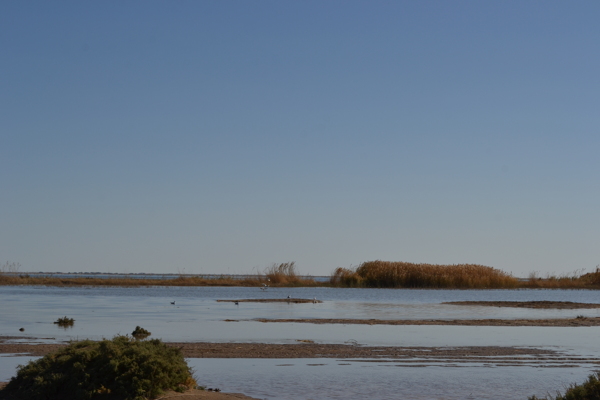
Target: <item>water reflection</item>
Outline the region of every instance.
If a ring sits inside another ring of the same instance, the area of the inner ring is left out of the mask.
[[[328,342],[341,342],[352,339],[365,343],[401,344],[416,341],[464,341],[462,334],[477,342],[484,327],[470,327],[460,333],[461,337],[454,340],[451,327],[349,326],[321,326],[310,324],[267,324],[250,321],[256,318],[458,319],[489,318],[565,318],[579,315],[600,316],[600,309],[572,310],[540,310],[512,308],[461,306],[440,304],[445,301],[480,300],[544,300],[585,302],[594,303],[598,301],[596,292],[579,290],[512,290],[508,291],[416,290],[302,288],[260,290],[255,288],[84,288],[1,287],[0,335],[39,337],[54,337],[59,341],[87,338],[96,339],[130,333],[137,325],[147,329],[156,337],[169,341],[268,341],[279,342],[298,339],[309,339]],[[284,298],[289,294],[294,297],[310,298],[317,297],[325,302],[319,304],[257,303],[220,303],[216,299],[259,298]],[[74,327],[64,331],[58,330],[52,323],[56,318],[65,315],[76,320]],[[529,337],[526,333],[537,329],[507,328],[507,332],[518,332],[517,337]],[[499,328],[487,328],[492,332],[485,341],[494,341],[495,332],[505,332]],[[543,328],[545,336],[553,329],[562,328]],[[241,322],[224,322],[225,318]],[[25,328],[25,333],[17,332],[21,327]],[[575,328],[592,330],[597,328]]]
[[[532,395],[542,396],[549,392],[553,393],[557,390],[563,390],[568,384],[585,380],[591,369],[579,368],[493,367],[467,366],[457,367],[437,366],[415,367],[384,362],[364,363],[351,361],[326,359],[312,359],[308,360],[290,359],[267,360],[263,359],[242,360],[214,359],[190,359],[200,383],[212,387],[218,387],[227,392],[241,392],[260,399],[286,399],[295,400],[324,399],[442,399],[447,400],[462,399],[524,399]]]

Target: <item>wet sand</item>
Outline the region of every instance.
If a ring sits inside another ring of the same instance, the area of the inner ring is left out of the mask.
[[[323,344],[300,341],[296,344],[240,343],[215,343],[201,342],[167,343],[167,345],[181,349],[185,358],[308,358],[383,359],[400,359],[405,360],[413,358],[421,360],[428,359],[460,360],[464,361],[479,360],[483,357],[500,357],[504,361],[514,362],[524,357],[529,361],[548,357],[559,358],[560,353],[554,350],[532,348],[488,346],[440,347],[362,346],[355,343],[335,344]],[[14,343],[9,339],[0,338],[0,353],[7,354],[38,356],[43,356],[66,346],[68,344],[36,344]]]
[[[600,317],[579,317],[567,319],[481,319],[455,320],[391,320],[369,319],[263,319],[255,319],[255,321],[266,323],[302,323],[325,324],[338,324],[387,325],[437,325],[460,326],[527,326],[550,327],[585,327],[600,326]],[[239,322],[236,320],[224,320],[230,322]]]
[[[248,302],[269,303],[280,302],[300,304],[303,303],[322,303],[322,301],[315,299],[288,298],[282,299],[243,299],[231,300],[233,299],[215,300],[218,302],[231,302],[235,303],[242,302]]]

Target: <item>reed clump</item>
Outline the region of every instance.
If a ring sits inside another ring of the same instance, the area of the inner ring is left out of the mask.
[[[58,318],[54,323],[61,327],[66,327],[73,326],[75,321],[73,318],[69,318],[65,316],[64,317]]]
[[[0,266],[0,274],[5,274],[9,273],[14,274],[18,273],[21,266],[21,264],[20,263],[8,261],[1,265]]]
[[[105,399],[142,400],[155,398],[166,390],[174,390],[180,392],[196,386],[192,373],[179,349],[167,346],[159,340],[139,341],[126,336],[117,336],[113,339],[94,342],[89,340],[74,342],[60,350],[18,367],[17,373],[0,393],[0,399],[22,400],[71,399]]]
[[[294,286],[299,284],[300,280],[296,271],[295,262],[291,261],[293,262],[288,262],[277,264],[276,263],[266,269],[265,269],[264,273],[270,285],[277,285]]]
[[[526,281],[521,283],[520,287],[525,288],[530,288],[534,289],[538,288],[551,289],[596,289],[600,288],[600,267],[596,267],[594,272],[583,274],[578,270],[570,274],[564,274],[559,276],[553,275],[548,275],[543,278],[536,272],[530,273],[528,278]]]
[[[133,331],[131,335],[136,339],[141,340],[146,338],[151,335],[151,332],[139,326],[136,326],[135,330]]]
[[[355,269],[337,268],[332,276],[330,281],[333,286],[362,287],[391,288],[461,288],[465,289],[478,288],[516,288],[519,283],[517,279],[502,271],[487,266],[472,264],[445,265],[419,264],[404,262],[394,262],[377,260],[363,263]]]

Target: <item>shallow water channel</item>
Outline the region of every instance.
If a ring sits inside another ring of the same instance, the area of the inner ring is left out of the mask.
[[[600,303],[600,292],[580,290],[401,290],[379,289],[272,288],[182,287],[124,288],[64,288],[23,286],[19,287],[0,287],[0,336],[20,336],[22,341],[60,342],[69,340],[110,338],[117,334],[129,334],[138,325],[152,332],[152,338],[175,341],[295,343],[299,340],[311,340],[320,343],[353,343],[359,345],[426,346],[530,346],[558,350],[562,354],[579,358],[600,357],[597,344],[600,327],[509,327],[325,325],[290,323],[261,323],[252,320],[259,318],[451,319],[510,318],[563,318],[579,316],[600,316],[600,309],[552,310],[445,305],[449,301],[529,301],[540,300]],[[583,381],[590,372],[600,368],[590,361],[552,364],[535,362],[518,366],[501,364],[488,360],[466,363],[440,362],[406,363],[395,360],[287,359],[189,359],[200,384],[232,392],[241,392],[260,399],[448,399],[483,398],[524,399],[534,394],[538,396],[564,389],[570,383]],[[218,299],[283,298],[288,297],[318,299],[324,303],[312,304],[216,302]],[[0,381],[7,381],[15,372],[15,366],[31,358],[1,356],[0,361]],[[61,329],[52,322],[63,315],[77,320],[72,328]]]

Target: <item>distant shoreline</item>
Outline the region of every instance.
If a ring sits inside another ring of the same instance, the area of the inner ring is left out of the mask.
[[[379,278],[363,278],[355,272],[343,270],[331,276],[316,276],[296,274],[291,264],[283,264],[261,274],[195,274],[173,273],[112,273],[90,272],[34,272],[0,271],[0,286],[39,286],[62,287],[264,287],[325,287],[354,289],[363,288],[434,290],[478,290],[555,289],[600,290],[600,270],[578,277],[516,278],[486,266],[428,266],[433,275],[401,280],[386,280],[388,270]],[[470,280],[469,268],[474,268],[493,275],[488,279]],[[407,264],[406,268],[419,270],[419,265]],[[447,274],[444,279],[438,279],[436,274]],[[450,272],[458,267],[465,269],[457,272]],[[415,271],[404,272],[410,275]]]

